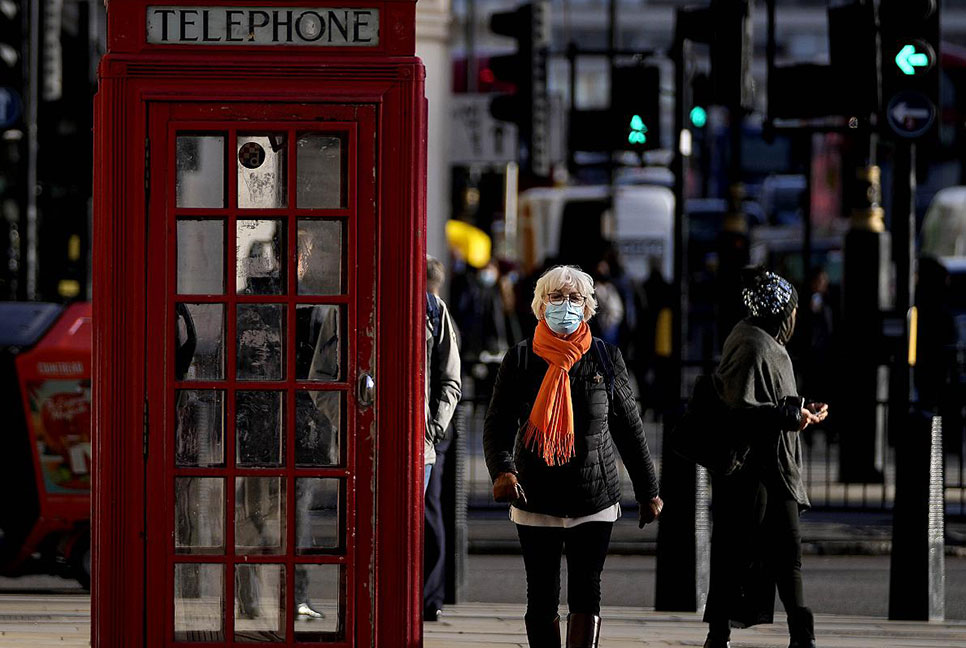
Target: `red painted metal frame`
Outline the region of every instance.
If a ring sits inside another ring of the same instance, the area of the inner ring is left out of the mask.
[[[164,521],[164,532],[154,532],[169,545],[159,544],[154,552],[168,556],[173,550],[174,477],[223,477],[227,497],[224,523],[226,552],[218,555],[177,555],[175,560],[166,560],[164,572],[148,571],[149,591],[157,591],[151,581],[159,580],[158,590],[174,593],[172,562],[223,564],[225,612],[233,602],[233,540],[234,482],[236,477],[277,477],[285,481],[286,550],[279,555],[249,555],[241,562],[255,564],[279,564],[285,568],[284,602],[293,603],[295,564],[338,564],[346,570],[346,634],[354,636],[357,573],[368,572],[371,561],[364,552],[357,561],[356,543],[371,545],[372,528],[356,522],[357,509],[371,510],[372,501],[356,502],[357,477],[371,474],[372,447],[367,434],[361,438],[357,451],[354,431],[371,424],[371,410],[358,415],[350,400],[345,419],[347,433],[340,449],[345,460],[342,468],[295,468],[294,438],[295,413],[294,398],[286,397],[287,440],[284,465],[277,468],[240,468],[230,466],[235,455],[233,427],[235,401],[231,396],[238,391],[267,390],[293,395],[297,391],[334,391],[347,400],[358,365],[369,366],[373,339],[358,335],[356,291],[374,284],[375,213],[370,200],[368,208],[359,209],[359,195],[373,195],[372,176],[357,178],[356,169],[374,168],[374,110],[372,106],[334,107],[261,104],[255,105],[164,104],[153,107],[149,120],[157,155],[153,160],[152,178],[167,178],[157,207],[164,211],[151,213],[156,234],[148,238],[167,241],[167,255],[162,262],[165,272],[151,273],[150,293],[168,295],[165,309],[149,310],[163,340],[174,340],[173,303],[216,303],[225,305],[225,381],[171,381],[165,388],[160,449],[149,456],[161,459],[159,466],[149,465],[149,473],[165,486],[163,496],[152,501],[158,506],[148,510],[149,519]],[[224,448],[227,468],[174,468],[173,446],[174,396],[177,389],[219,389],[225,394],[226,428]],[[175,208],[174,151],[176,132],[224,132],[228,152],[227,205],[220,209]],[[295,478],[340,477],[346,500],[346,528],[354,531],[341,554],[286,557],[295,544]],[[286,313],[286,381],[235,381],[234,304],[282,304]],[[241,209],[237,208],[236,134],[251,131],[286,133],[288,207],[276,209]],[[282,220],[286,223],[285,294],[251,296],[237,295],[234,271],[235,221],[255,218]],[[306,131],[342,135],[346,144],[346,207],[339,209],[300,209],[296,204],[296,135]],[[294,266],[297,232],[295,224],[305,218],[342,221],[348,265],[341,296],[297,296]],[[218,220],[225,223],[226,291],[218,296],[176,295],[176,222],[181,218]],[[346,373],[341,383],[295,381],[295,306],[299,305],[329,304],[341,306]],[[165,635],[167,642],[174,642],[171,600],[150,609],[164,612],[155,619],[160,625],[148,637]],[[172,368],[174,361],[172,345],[154,345],[167,350],[167,357],[157,357],[150,363]],[[285,606],[286,642],[295,641],[289,625],[293,607]],[[359,130],[368,134],[368,149],[357,155]],[[227,645],[234,640],[230,622],[224,629]],[[217,116],[217,121],[194,121],[205,114]],[[339,113],[356,121],[327,120]],[[329,642],[325,645],[348,646],[350,642]],[[371,495],[371,489],[360,489],[363,498]],[[294,121],[272,121],[281,117]]]
[[[148,321],[149,303],[166,297],[149,292],[147,278],[164,266],[164,244],[154,239],[157,223],[149,219],[144,189],[149,112],[160,106],[197,103],[194,119],[210,105],[216,113],[235,103],[316,105],[327,116],[344,109],[350,122],[354,105],[374,106],[374,193],[359,199],[371,202],[376,214],[375,274],[370,291],[359,291],[359,312],[372,312],[371,321],[358,323],[359,340],[373,340],[369,358],[377,383],[376,417],[369,420],[372,474],[357,476],[357,487],[372,492],[373,509],[358,511],[360,529],[372,528],[373,538],[356,538],[359,553],[370,555],[371,573],[357,575],[356,645],[396,647],[421,645],[422,429],[422,355],[423,299],[425,219],[425,107],[422,66],[414,56],[414,3],[385,0],[373,3],[315,3],[332,6],[363,6],[380,8],[381,44],[372,50],[288,48],[283,53],[255,48],[171,48],[143,45],[146,0],[109,2],[109,54],[102,60],[95,118],[94,333],[94,437],[92,645],[96,647],[144,645],[154,627],[149,574],[162,549],[147,544],[158,522],[147,515],[147,502],[170,488],[145,468],[142,429],[147,415],[151,431],[149,453],[161,452],[164,406],[147,408],[147,394],[160,392],[166,369],[147,363],[167,321]],[[256,4],[293,6],[306,3],[262,1]]]

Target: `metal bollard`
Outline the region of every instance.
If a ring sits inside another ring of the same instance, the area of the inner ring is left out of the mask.
[[[890,577],[889,619],[894,620],[943,620],[945,612],[944,533],[944,492],[942,430],[941,417],[926,418],[915,414],[910,417],[910,427],[897,441],[896,464],[896,491],[893,518],[893,538]]]
[[[706,469],[701,466],[697,466],[696,475],[695,528],[696,574],[696,612],[703,614],[709,592],[710,576],[710,539],[711,533],[710,488],[710,477]]]
[[[450,463],[444,475],[443,497],[444,524],[446,531],[447,552],[446,559],[446,589],[445,604],[455,604],[465,601],[468,569],[467,486],[468,456],[468,420],[472,406],[468,401],[461,401],[458,405],[453,418],[453,436],[449,459]]]
[[[929,553],[929,621],[942,621],[945,617],[945,569],[944,524],[945,508],[944,459],[942,425],[942,417],[936,416],[932,418],[931,435],[932,439],[930,461],[929,508],[928,521]]]

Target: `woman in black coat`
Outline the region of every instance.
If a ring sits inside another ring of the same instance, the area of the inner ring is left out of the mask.
[[[729,408],[733,434],[741,434],[751,447],[741,468],[727,477],[713,477],[711,584],[704,619],[710,626],[705,648],[729,648],[730,628],[773,622],[775,585],[789,618],[790,648],[815,648],[812,612],[803,603],[799,514],[810,505],[802,480],[802,453],[800,433],[808,425],[823,421],[829,408],[820,402],[807,404],[798,396],[793,367],[785,346],[794,331],[798,299],[794,287],[782,277],[757,267],[745,270],[742,297],[749,316],[736,325],[725,342],[721,361],[713,379],[717,394]]]
[[[620,517],[620,486],[615,445],[631,477],[640,507],[641,526],[657,518],[663,506],[636,401],[630,388],[626,367],[618,349],[591,336],[586,322],[596,312],[592,277],[575,267],[557,266],[547,271],[537,283],[531,309],[539,321],[533,337],[508,350],[500,368],[484,426],[484,451],[496,501],[511,502],[510,519],[517,525],[527,577],[527,611],[525,619],[530,648],[559,648],[561,644],[558,613],[560,582],[559,573],[563,545],[567,545],[569,614],[567,648],[597,648],[599,636],[600,578],[614,522]]]

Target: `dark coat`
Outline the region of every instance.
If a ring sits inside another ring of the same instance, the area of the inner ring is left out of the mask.
[[[721,362],[714,376],[714,383],[719,395],[732,411],[731,424],[742,428],[730,432],[750,441],[751,449],[743,467],[732,475],[713,479],[713,527],[711,560],[712,582],[704,618],[709,622],[725,609],[733,625],[744,627],[773,621],[775,586],[770,548],[776,545],[773,529],[765,524],[763,503],[770,497],[793,498],[803,510],[809,503],[802,479],[802,452],[798,429],[800,406],[783,405],[783,399],[796,396],[797,390],[791,361],[785,348],[769,333],[746,319],[735,326],[725,343]]]
[[[542,458],[523,445],[521,430],[527,419],[549,364],[531,351],[530,341],[524,341],[509,350],[503,358],[485,421],[483,440],[486,463],[492,480],[503,472],[516,472],[528,502],[514,504],[524,510],[563,517],[578,517],[593,514],[620,501],[621,493],[615,450],[615,444],[632,480],[636,499],[643,504],[659,494],[658,483],[636,401],[631,389],[625,364],[620,351],[612,345],[603,344],[612,362],[614,376],[613,399],[609,399],[604,370],[593,347],[569,371],[575,432],[574,446],[575,456],[563,466],[548,466]]]
[[[733,410],[746,412],[744,420],[754,420],[756,429],[743,431],[753,441],[750,460],[759,465],[764,476],[784,485],[802,508],[808,508],[809,502],[802,479],[802,447],[796,419],[789,425],[782,425],[781,419],[773,416],[760,416],[752,418],[751,413],[771,414],[780,409],[785,398],[797,396],[797,388],[791,360],[785,347],[763,329],[746,320],[736,325],[725,342],[719,367],[714,375],[714,383],[720,397]],[[763,430],[760,421],[770,421]]]

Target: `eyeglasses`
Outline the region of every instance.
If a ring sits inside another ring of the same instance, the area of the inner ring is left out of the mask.
[[[580,307],[584,305],[586,298],[579,293],[572,293],[567,295],[557,292],[553,292],[548,295],[549,303],[553,305],[560,305],[564,303],[564,301],[569,301],[572,305]]]

